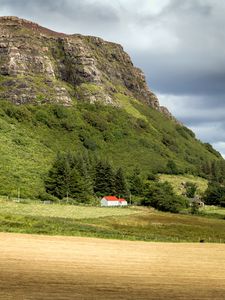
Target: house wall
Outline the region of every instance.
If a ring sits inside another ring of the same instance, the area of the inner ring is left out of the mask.
[[[108,206],[108,202],[104,199],[101,199],[101,206]]]
[[[101,198],[101,206],[119,206],[119,202],[117,201],[108,201],[103,198],[102,200]]]
[[[127,201],[123,202],[115,201],[108,201],[103,198],[100,203],[101,203],[101,206],[112,206],[110,207],[114,206],[112,207],[119,206],[127,206]]]
[[[119,202],[117,201],[108,201],[108,206],[119,206]]]

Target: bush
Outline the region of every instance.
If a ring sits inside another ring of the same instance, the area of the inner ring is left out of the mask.
[[[48,201],[55,202],[59,202],[59,199],[56,197],[46,192],[43,192],[39,194],[38,198],[42,201]]]
[[[148,123],[143,119],[138,118],[136,121],[136,127],[142,129],[147,130],[148,128]]]
[[[166,173],[168,174],[172,174],[176,175],[180,173],[179,172],[178,168],[176,164],[173,160],[169,160],[166,167]]]
[[[61,126],[68,131],[72,131],[74,130],[76,126],[74,120],[69,119],[65,119],[61,122]]]
[[[148,173],[147,178],[147,180],[155,181],[159,181],[159,176],[156,174],[152,173]]]
[[[85,121],[91,125],[93,127],[97,129],[101,132],[103,132],[107,130],[108,126],[107,121],[103,119],[103,114],[99,115],[99,113],[89,112],[91,111],[86,111],[84,115],[84,117]]]
[[[207,150],[211,153],[215,155],[216,157],[221,158],[221,154],[213,148],[211,144],[207,143],[204,144],[204,145]]]
[[[47,112],[48,111],[42,110],[38,110],[35,115],[35,119],[39,122],[43,124],[48,126],[49,127],[53,127],[51,126],[55,125],[55,121],[52,116],[52,115]]]
[[[186,197],[190,198],[194,198],[195,195],[197,190],[197,185],[195,183],[191,182],[186,182],[185,186],[186,188]]]
[[[7,115],[11,118],[13,118],[20,122],[22,122],[26,120],[29,121],[31,120],[31,114],[29,110],[24,106],[9,106],[9,105],[5,107],[5,111],[6,115]]]
[[[83,144],[85,148],[89,150],[94,151],[96,150],[98,146],[97,145],[92,139],[85,137],[87,138],[84,138]]]
[[[219,183],[218,183],[213,182],[209,183],[208,187],[204,195],[204,198],[205,204],[210,205],[221,206],[225,206],[225,187],[219,184]]]
[[[167,212],[177,213],[187,206],[187,202],[185,198],[176,195],[173,190],[172,186],[167,182],[162,183],[160,182],[152,182],[146,184],[145,187],[144,197],[141,203],[142,205],[147,206],[151,206],[159,210]]]
[[[68,116],[68,112],[67,108],[61,105],[57,105],[53,107],[53,112],[55,116],[59,119],[63,119],[67,117]]]

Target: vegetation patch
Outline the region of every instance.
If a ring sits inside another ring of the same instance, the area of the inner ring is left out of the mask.
[[[191,175],[169,175],[163,174],[158,177],[160,177],[160,181],[164,182],[166,181],[170,183],[173,187],[175,191],[177,194],[181,194],[185,192],[185,183],[189,182],[193,183],[197,185],[197,193],[199,194],[203,194],[206,190],[208,186],[208,182],[206,179],[199,177]]]
[[[133,208],[128,209],[81,207],[64,206],[60,205],[20,204],[11,203],[6,205],[1,205],[0,214],[0,230],[7,232],[38,233],[52,235],[86,236],[93,237],[134,240],[170,242],[198,242],[203,239],[206,242],[225,242],[225,222],[221,220],[201,217],[172,214],[159,212],[153,209]]]

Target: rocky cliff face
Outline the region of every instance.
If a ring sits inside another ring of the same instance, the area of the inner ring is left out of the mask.
[[[36,24],[16,17],[0,17],[0,98],[10,100],[16,104],[29,103],[41,103],[52,102],[61,103],[67,106],[71,105],[74,97],[81,100],[87,100],[91,102],[99,101],[108,104],[118,106],[122,105],[119,99],[123,96],[141,101],[171,117],[168,111],[164,108],[160,107],[157,97],[149,90],[143,72],[134,66],[130,58],[120,45],[108,42],[96,37],[77,35],[68,35],[51,31]]]

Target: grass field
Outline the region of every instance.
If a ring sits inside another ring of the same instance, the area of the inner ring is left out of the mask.
[[[197,193],[200,194],[204,193],[206,190],[208,186],[208,182],[206,179],[199,177],[191,175],[169,175],[164,174],[160,175],[160,180],[163,181],[167,181],[172,185],[174,189],[177,194],[182,194],[182,193],[184,190],[182,184],[182,183],[189,182],[195,183],[197,186]]]
[[[200,212],[208,216],[212,216],[225,219],[225,208],[214,206],[210,206],[206,205],[200,209]]]
[[[112,300],[116,299],[120,300],[173,299],[210,299],[223,300],[225,293],[225,245],[219,244],[197,244],[151,243],[68,237],[57,237],[11,234],[0,233],[0,299],[5,300],[17,299],[44,300],[48,299],[61,300],[79,299],[86,300]]]
[[[78,206],[72,205],[50,204],[46,204],[31,202],[29,204],[17,203],[12,201],[8,201],[0,200],[0,214],[9,214],[25,216],[48,217],[59,218],[82,219],[95,218],[111,216],[121,216],[133,214],[137,212],[137,210],[130,208],[111,208],[98,207]]]
[[[2,200],[0,203],[0,231],[5,232],[30,233],[52,235],[79,236],[98,237],[110,239],[117,239],[168,242],[198,242],[203,239],[207,242],[212,242],[225,243],[225,223],[224,219],[218,218],[180,214],[165,213],[150,209],[140,207],[120,208],[85,207],[79,206],[53,204],[47,205],[37,203],[21,204],[23,203],[7,202]]]

